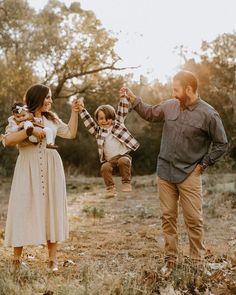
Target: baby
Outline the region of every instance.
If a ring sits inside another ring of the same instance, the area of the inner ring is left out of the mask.
[[[14,103],[11,110],[12,110],[12,114],[13,115],[8,118],[8,132],[15,132],[20,130],[21,129],[33,129],[34,126],[40,127],[44,130],[46,137],[46,143],[47,143],[46,147],[52,149],[56,149],[59,147],[53,143],[53,135],[52,130],[48,127],[43,127],[42,123],[40,118],[38,118],[34,117],[32,113],[28,110],[27,106],[22,103],[18,102],[15,103]],[[32,135],[30,136],[29,137],[29,141],[36,144],[38,143],[38,139],[33,135]]]
[[[135,150],[139,147],[139,143],[137,141],[130,133],[124,125],[124,121],[129,111],[129,102],[126,97],[122,97],[120,100],[117,111],[110,105],[100,105],[95,112],[95,121],[85,108],[83,102],[79,100],[80,108],[80,116],[89,132],[96,137],[101,164],[101,171],[106,187],[106,197],[113,197],[117,195],[112,176],[112,172],[115,167],[118,167],[122,180],[122,191],[127,192],[132,191],[131,182],[131,167],[132,159],[129,153],[131,150]]]

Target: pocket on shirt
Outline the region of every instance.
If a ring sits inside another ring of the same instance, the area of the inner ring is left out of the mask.
[[[168,121],[176,121],[178,117],[178,114],[174,113],[176,114],[171,114],[166,117],[165,120]]]
[[[194,121],[190,121],[187,123],[185,124],[188,125],[192,127],[199,128],[197,129],[202,129],[202,122],[198,121],[196,121],[192,120]]]
[[[204,129],[203,128],[203,123],[201,121],[193,120],[194,121],[189,121],[184,123],[185,126],[184,131],[185,137],[186,135],[189,139],[190,138],[197,140],[195,139],[201,140],[199,141],[205,140],[206,136],[206,133]]]

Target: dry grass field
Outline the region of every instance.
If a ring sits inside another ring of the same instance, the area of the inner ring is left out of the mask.
[[[27,265],[17,272],[11,273],[11,258],[12,250],[3,247],[4,229],[10,185],[10,181],[6,179],[1,179],[0,191],[0,294],[35,294],[60,295],[64,294],[73,295],[105,295],[109,294],[140,295],[158,294],[165,295],[186,294],[225,295],[236,294],[236,258],[232,255],[236,249],[236,175],[232,174],[206,174],[203,179],[204,187],[204,206],[205,242],[207,250],[205,264],[205,269],[196,269],[187,258],[188,252],[188,240],[185,227],[180,208],[179,228],[180,246],[180,255],[177,267],[171,276],[167,280],[159,273],[163,263],[163,242],[155,175],[133,177],[133,193],[119,193],[117,197],[112,199],[105,199],[103,182],[101,178],[71,177],[67,179],[68,197],[68,207],[70,223],[70,239],[59,246],[59,270],[56,274],[47,271],[47,252],[45,247],[26,247],[24,253],[24,260]],[[118,188],[120,179],[115,178]]]

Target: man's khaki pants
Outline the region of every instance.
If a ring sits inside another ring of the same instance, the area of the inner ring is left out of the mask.
[[[190,246],[190,258],[200,260],[203,258],[205,248],[203,244],[203,227],[202,204],[202,188],[201,175],[195,169],[182,183],[174,184],[159,177],[157,181],[159,190],[160,205],[162,213],[162,229],[164,234],[165,246],[165,254],[166,260],[177,258],[178,248],[177,222],[178,212],[178,201],[182,208],[184,219],[187,229]]]

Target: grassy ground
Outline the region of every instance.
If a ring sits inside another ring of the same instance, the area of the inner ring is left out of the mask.
[[[54,274],[48,272],[46,267],[47,253],[45,247],[27,247],[24,252],[24,259],[28,266],[15,274],[11,274],[11,249],[0,247],[0,294],[86,294],[90,295],[123,294],[131,295],[136,294],[169,294],[209,294],[220,295],[236,294],[236,275],[234,265],[236,263],[232,255],[236,245],[236,194],[235,189],[236,175],[204,175],[204,207],[205,241],[207,249],[206,266],[207,271],[203,272],[201,268],[196,270],[186,257],[188,253],[188,240],[183,220],[180,213],[179,225],[180,251],[179,262],[173,274],[167,280],[159,273],[163,263],[163,248],[164,242],[162,237],[159,205],[156,188],[156,179],[154,175],[133,178],[133,193],[119,193],[117,198],[105,200],[103,182],[101,178],[86,178],[81,176],[67,179],[68,195],[68,206],[70,222],[70,240],[60,245],[59,258],[60,268],[58,273]],[[2,179],[0,189],[0,246],[3,243],[4,227],[10,184],[9,180]],[[120,179],[115,178],[118,188]]]

